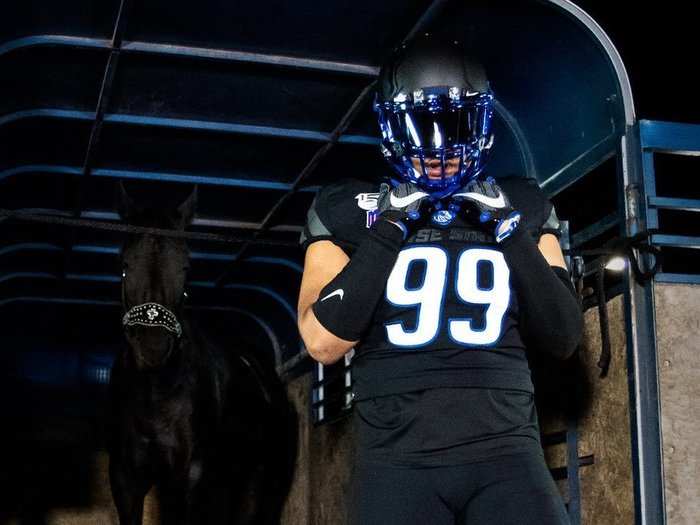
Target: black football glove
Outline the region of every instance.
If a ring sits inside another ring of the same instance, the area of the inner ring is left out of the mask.
[[[522,215],[512,207],[508,198],[498,185],[492,176],[485,179],[477,179],[470,181],[463,187],[452,195],[450,207],[453,211],[463,210],[471,221],[480,225],[494,235],[495,239],[499,243],[510,236],[518,226]]]
[[[428,193],[424,192],[414,184],[410,183],[402,183],[392,189],[388,184],[384,183],[380,187],[377,212],[379,220],[386,220],[394,224],[402,230],[405,239],[432,202]]]

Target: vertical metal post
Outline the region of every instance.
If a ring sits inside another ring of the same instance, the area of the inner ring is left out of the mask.
[[[568,514],[571,525],[580,525],[581,521],[580,489],[579,468],[578,441],[578,421],[575,416],[570,415],[567,420],[566,440],[567,448],[567,457],[566,466],[568,489]],[[565,253],[571,248],[571,239],[569,225],[569,221],[562,220],[560,223],[560,244]],[[571,256],[567,254],[565,258],[566,265],[570,272],[572,271],[572,263]]]
[[[578,422],[576,416],[570,416],[567,421],[566,439],[567,447],[567,477],[569,497],[568,506],[568,512],[570,521],[572,525],[581,525],[580,489],[579,468],[578,441]]]
[[[635,279],[629,264],[624,276],[625,284],[625,316],[627,340],[627,362],[628,366],[633,465],[635,490],[635,523],[641,525],[666,525],[663,479],[662,442],[656,341],[653,280],[640,285]],[[655,221],[657,217],[648,215],[647,192],[655,187],[645,178],[644,165],[654,160],[647,157],[642,158],[643,153],[639,124],[627,128],[621,140],[618,170],[619,203],[625,219],[621,227],[621,235],[631,236],[650,227],[649,221]],[[652,171],[648,176],[653,177]]]

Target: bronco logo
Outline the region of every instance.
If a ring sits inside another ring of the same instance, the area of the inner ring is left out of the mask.
[[[431,220],[436,226],[445,227],[452,223],[456,216],[451,210],[438,210],[433,213]]]

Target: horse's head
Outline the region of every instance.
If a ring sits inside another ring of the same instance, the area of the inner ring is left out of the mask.
[[[177,346],[183,329],[182,316],[186,277],[189,265],[189,253],[185,240],[147,233],[130,233],[121,251],[123,324],[127,341],[138,369],[156,368],[166,362]],[[154,196],[143,202],[132,199],[122,184],[119,184],[119,212],[121,217],[131,225],[155,228],[183,230],[193,217],[196,201],[196,189],[184,201],[171,207],[164,205],[160,196]]]

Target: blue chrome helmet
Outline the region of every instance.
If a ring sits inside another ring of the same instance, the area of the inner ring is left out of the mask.
[[[402,45],[380,70],[374,105],[382,135],[381,149],[385,157],[399,175],[401,181],[413,182],[436,198],[447,196],[483,170],[493,139],[491,128],[493,113],[493,97],[483,66],[468,55],[457,42],[441,40],[430,35],[424,35]]]

